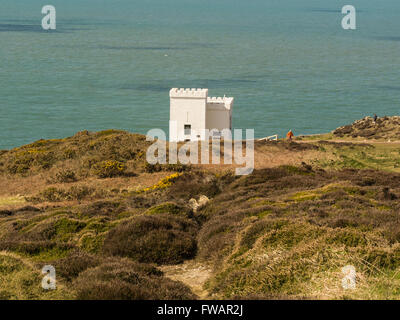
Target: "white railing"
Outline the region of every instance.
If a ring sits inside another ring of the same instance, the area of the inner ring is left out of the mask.
[[[266,137],[265,137],[257,140],[260,141],[265,141],[263,140],[268,141],[275,141],[273,140],[277,141],[278,139],[278,135],[276,135],[278,134]]]

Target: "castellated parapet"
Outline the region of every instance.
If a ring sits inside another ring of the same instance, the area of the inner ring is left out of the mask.
[[[207,107],[210,108],[216,108],[221,109],[226,108],[224,109],[230,110],[233,104],[234,99],[230,97],[208,97],[207,100]]]
[[[232,129],[232,111],[234,98],[228,97],[208,97],[208,89],[194,89],[174,88],[170,90],[170,141],[205,140],[205,129],[221,131],[225,129]]]
[[[170,90],[170,97],[173,98],[201,98],[206,99],[208,96],[208,89],[204,89],[198,88],[199,89],[191,88],[193,89],[178,88],[174,88]]]

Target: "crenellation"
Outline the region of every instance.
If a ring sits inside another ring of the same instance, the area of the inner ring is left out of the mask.
[[[170,97],[173,98],[202,98],[206,99],[208,95],[208,89],[194,88],[174,88],[170,90]]]
[[[230,97],[209,97],[207,100],[207,105],[208,103],[209,107],[220,109],[227,109],[227,110],[231,109],[234,99]]]

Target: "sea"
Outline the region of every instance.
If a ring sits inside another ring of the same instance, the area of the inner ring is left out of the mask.
[[[145,134],[152,128],[161,128],[168,132],[169,110],[169,91],[171,87],[208,88],[211,96],[231,96],[235,98],[233,113],[233,128],[254,130],[258,138],[277,134],[282,137],[291,128],[295,135],[325,133],[365,116],[399,115],[400,109],[400,0],[350,0],[346,2],[333,0],[61,0],[0,0],[0,149],[9,149],[41,139],[64,138],[82,130],[97,131],[107,129],[119,129]],[[53,5],[56,10],[56,30],[43,30],[41,23],[43,17],[42,10],[43,5]],[[353,5],[356,10],[356,30],[342,29],[343,5]]]

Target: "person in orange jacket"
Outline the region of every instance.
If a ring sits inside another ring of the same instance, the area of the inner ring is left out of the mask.
[[[288,140],[292,140],[292,139],[294,136],[293,132],[291,131],[293,130],[289,130],[289,131],[286,136],[286,137]]]

